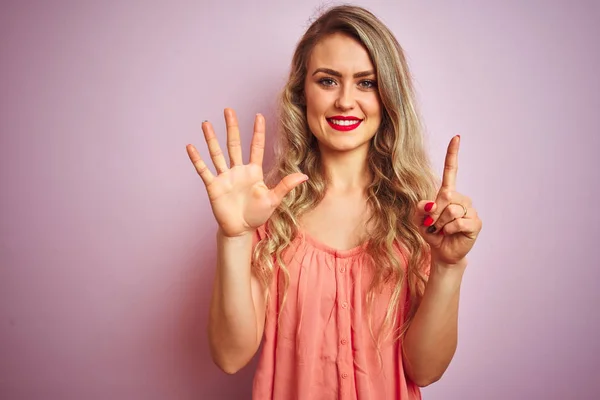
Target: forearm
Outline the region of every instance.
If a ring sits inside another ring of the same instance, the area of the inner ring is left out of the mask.
[[[209,337],[211,353],[216,364],[227,373],[234,373],[247,363],[255,353],[258,348],[260,342],[258,314],[253,297],[251,266],[252,235],[235,238],[224,237],[219,233],[217,237],[217,265],[210,308],[209,321]]]
[[[458,313],[460,288],[466,264],[462,265],[449,267],[432,264],[429,278],[421,303],[405,336],[403,344],[405,369],[408,376],[419,386],[426,386],[440,379],[453,358],[457,346],[458,326]]]

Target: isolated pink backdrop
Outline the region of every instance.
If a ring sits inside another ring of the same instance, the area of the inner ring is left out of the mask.
[[[0,394],[2,400],[189,399],[249,399],[254,362],[236,376],[223,375],[209,360],[205,328],[215,257],[214,222],[203,186],[186,157],[185,144],[195,142],[207,156],[200,129],[201,120],[211,120],[224,140],[223,107],[237,109],[247,149],[254,113],[265,113],[272,136],[275,98],[286,77],[293,48],[320,2],[314,1],[185,1],[83,1],[3,1],[0,6]],[[362,3],[384,19],[406,49],[414,73],[428,130],[427,138],[436,167],[440,170],[446,144],[453,134],[462,134],[458,189],[472,197],[484,221],[484,230],[471,257],[462,292],[459,350],[444,379],[424,390],[424,399],[597,399],[600,392],[600,338],[598,227],[600,106],[599,5],[593,1],[437,1],[366,1]]]

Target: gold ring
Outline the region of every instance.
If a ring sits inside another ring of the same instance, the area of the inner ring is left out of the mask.
[[[458,203],[450,203],[453,204],[458,205],[462,207],[464,212],[462,217],[460,218],[463,218],[467,215],[468,211],[466,207],[462,204]]]

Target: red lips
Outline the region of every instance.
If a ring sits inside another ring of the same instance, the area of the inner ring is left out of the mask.
[[[326,119],[328,119],[349,121],[356,120],[358,121],[362,119],[352,116],[343,116],[337,115],[339,116],[333,116]]]
[[[343,116],[339,115],[337,116],[333,116],[326,119],[330,126],[334,129],[340,131],[349,131],[355,129],[359,126],[362,121],[362,119],[352,116]],[[332,121],[350,121],[350,123],[341,125]]]

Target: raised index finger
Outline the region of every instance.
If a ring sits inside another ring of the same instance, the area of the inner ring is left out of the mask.
[[[442,188],[453,190],[455,190],[456,183],[456,179],[458,167],[458,155],[460,139],[460,135],[456,135],[458,136],[453,137],[448,146],[447,152],[445,160],[443,176],[442,183]]]

